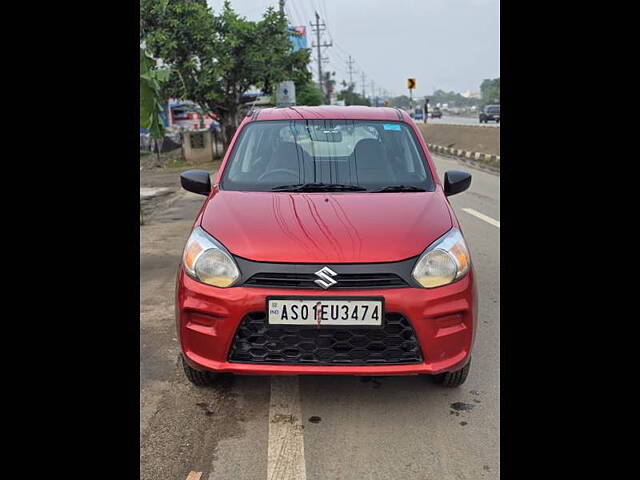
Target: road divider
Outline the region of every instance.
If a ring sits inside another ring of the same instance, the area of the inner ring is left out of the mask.
[[[500,173],[500,129],[477,128],[473,126],[457,125],[446,125],[422,124],[418,126],[431,152],[455,157],[484,169]]]
[[[478,167],[499,173],[500,169],[500,155],[491,155],[478,152],[474,152],[441,146],[428,143],[427,145],[430,152],[451,156],[458,158],[471,163]]]

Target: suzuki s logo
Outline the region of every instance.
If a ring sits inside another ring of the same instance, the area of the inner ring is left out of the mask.
[[[332,277],[336,276],[338,274],[329,268],[330,267],[325,266],[320,270],[314,273],[320,278],[314,281],[314,282],[323,288],[327,289],[337,283]]]

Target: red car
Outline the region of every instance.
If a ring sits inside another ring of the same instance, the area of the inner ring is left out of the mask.
[[[176,320],[185,374],[196,386],[212,383],[220,372],[253,375],[427,375],[444,386],[458,386],[466,380],[475,335],[477,304],[470,254],[447,196],[466,190],[472,181],[468,172],[448,171],[441,182],[424,140],[407,113],[394,108],[322,107],[273,108],[250,113],[241,123],[211,184],[209,172],[189,169],[180,176],[184,189],[207,196],[187,241],[177,278],[176,295]]]

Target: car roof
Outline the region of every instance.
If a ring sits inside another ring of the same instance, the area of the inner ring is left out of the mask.
[[[276,120],[315,119],[336,119],[359,120],[405,120],[407,113],[395,108],[383,107],[351,106],[331,106],[306,106],[284,107],[266,108],[250,114],[253,120],[259,121]]]

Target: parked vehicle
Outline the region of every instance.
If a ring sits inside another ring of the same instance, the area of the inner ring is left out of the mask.
[[[441,110],[437,107],[435,107],[431,113],[431,118],[442,118],[442,114]]]
[[[186,190],[206,196],[185,246],[176,284],[176,319],[182,362],[187,378],[197,386],[212,384],[221,372],[254,375],[426,375],[445,387],[462,385],[468,375],[477,322],[477,297],[471,258],[459,224],[447,197],[468,189],[472,175],[461,171],[447,171],[442,182],[416,125],[405,111],[389,108],[323,106],[265,109],[244,117],[212,182],[208,171],[190,170],[181,174],[181,184]]]
[[[480,123],[487,123],[490,121],[496,121],[496,123],[500,123],[500,105],[487,105],[479,115],[479,119]]]
[[[416,108],[414,111],[414,115],[413,117],[416,121],[419,120],[424,120],[424,113],[423,109],[419,108]]]

